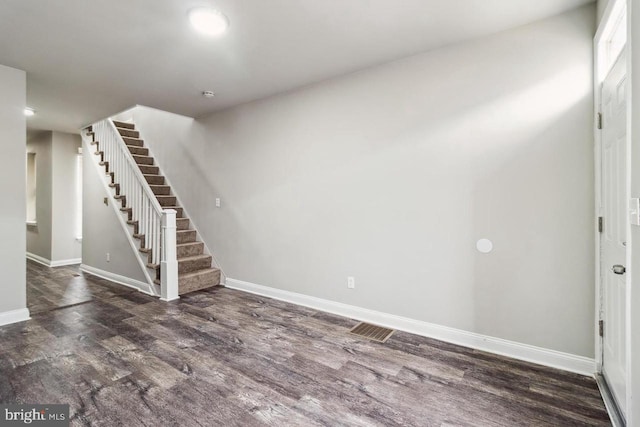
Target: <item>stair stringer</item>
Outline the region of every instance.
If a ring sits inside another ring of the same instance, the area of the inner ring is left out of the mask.
[[[197,226],[182,200],[181,200],[169,178],[159,163],[158,158],[153,155],[153,151],[150,146],[149,140],[145,139],[143,131],[138,123],[135,123],[136,129],[139,133],[139,138],[146,142],[145,146],[149,151],[149,156],[153,157],[156,163],[154,164],[159,167],[159,169],[165,180],[165,184],[170,185],[172,192],[172,196],[176,197],[177,203],[183,210],[184,215],[189,219],[191,228],[196,231],[196,241],[204,244],[204,254],[212,256],[212,261],[213,267],[220,270],[220,285],[226,285],[226,275],[221,265],[214,254],[209,248]],[[120,119],[120,121],[131,123],[134,123],[133,117],[129,119]],[[111,120],[115,120],[115,115]]]
[[[115,198],[116,194],[116,189],[108,186],[109,175],[105,173],[104,166],[99,165],[100,161],[97,156],[90,155],[86,157],[91,158],[91,162],[100,176],[105,192],[108,196],[109,204],[112,208],[131,247],[133,253],[141,268],[145,277],[148,287],[147,289],[138,289],[142,292],[154,296],[161,296],[160,286],[156,284],[150,274],[146,261],[141,255],[138,244],[134,239],[130,226],[124,217],[125,213],[121,212],[117,205],[121,202]],[[92,153],[95,151],[91,141],[84,131],[81,133],[83,144],[83,149],[88,153]]]

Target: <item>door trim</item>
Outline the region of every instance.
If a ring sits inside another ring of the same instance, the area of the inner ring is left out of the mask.
[[[594,326],[595,348],[595,357],[598,383],[606,403],[606,396],[612,395],[602,375],[603,353],[603,341],[599,334],[599,320],[601,320],[603,297],[601,271],[601,234],[598,228],[598,217],[602,215],[602,167],[601,150],[602,146],[601,131],[598,127],[598,115],[601,109],[601,97],[602,83],[611,69],[601,70],[600,65],[603,54],[605,41],[609,39],[621,11],[626,5],[627,11],[627,27],[629,33],[631,26],[629,22],[630,12],[630,0],[610,0],[605,10],[594,38],[594,117],[594,149],[595,171],[595,211],[594,224],[595,246],[595,319]],[[627,286],[627,297],[626,334],[627,347],[626,392],[627,408],[631,409],[631,375],[630,305],[629,291],[632,286]],[[630,197],[631,181],[631,131],[627,128],[627,171],[626,175],[627,201]],[[608,401],[607,408],[613,422],[622,422],[621,426],[625,425],[624,417],[620,417],[620,412],[613,398]],[[626,234],[628,243],[626,265],[630,267],[633,243],[631,239],[630,221],[626,221]],[[631,65],[630,38],[628,34],[626,45],[624,49],[627,56],[627,77],[631,76],[630,69]],[[631,85],[627,84],[627,127],[631,126],[630,118],[631,104]],[[631,271],[628,271],[628,283],[631,283]]]

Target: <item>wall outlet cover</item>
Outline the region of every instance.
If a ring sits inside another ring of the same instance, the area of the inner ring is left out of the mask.
[[[636,225],[636,226],[640,225],[640,199],[638,198],[632,198],[629,202],[629,209],[630,221],[631,225]]]

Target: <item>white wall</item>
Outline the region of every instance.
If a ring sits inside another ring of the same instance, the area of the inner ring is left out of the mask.
[[[588,6],[555,18],[479,40],[434,51],[221,112],[197,121],[148,109],[137,110],[135,121],[228,277],[578,355],[593,357],[593,220],[592,43],[596,7]],[[496,249],[486,256],[474,250],[477,239],[492,238]],[[346,276],[356,277],[356,290],[346,289]],[[214,208],[214,197],[221,197],[222,208]]]
[[[81,139],[79,135],[59,132],[52,132],[52,199],[51,210],[53,219],[52,226],[52,253],[50,259],[54,262],[80,261],[82,249],[81,243],[77,238],[76,223],[78,218],[76,202],[78,203],[76,192],[77,176],[77,163],[78,150],[81,146]]]
[[[0,143],[2,147],[2,154],[0,158],[0,180],[3,184],[3,205],[0,211],[0,270],[2,274],[0,281],[0,323],[11,322],[29,317],[26,307],[26,263],[25,259],[26,243],[25,229],[26,215],[26,162],[25,158],[26,136],[26,124],[23,112],[26,105],[26,75],[24,71],[11,68],[0,65]]]
[[[43,258],[51,261],[52,230],[52,214],[51,210],[52,204],[52,132],[48,131],[30,132],[27,142],[27,152],[36,153],[36,218],[37,224],[33,225],[27,225],[27,252]]]
[[[140,266],[137,261],[125,234],[111,206],[105,205],[103,201],[107,194],[100,180],[105,179],[105,173],[98,173],[90,158],[96,150],[93,145],[90,150],[86,145],[83,154],[84,159],[83,178],[83,229],[82,264],[96,269],[115,274],[146,283],[146,279]],[[110,253],[110,262],[106,260],[106,253]]]

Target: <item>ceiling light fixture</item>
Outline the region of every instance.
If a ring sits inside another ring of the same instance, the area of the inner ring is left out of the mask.
[[[217,10],[205,7],[193,9],[189,13],[189,19],[194,28],[200,32],[209,36],[218,36],[224,33],[229,26],[229,21],[227,17]]]
[[[33,108],[27,107],[24,110],[24,115],[28,117],[34,116],[35,114],[35,110]]]
[[[205,98],[213,98],[215,95],[216,94],[212,91],[203,91],[202,94]]]

